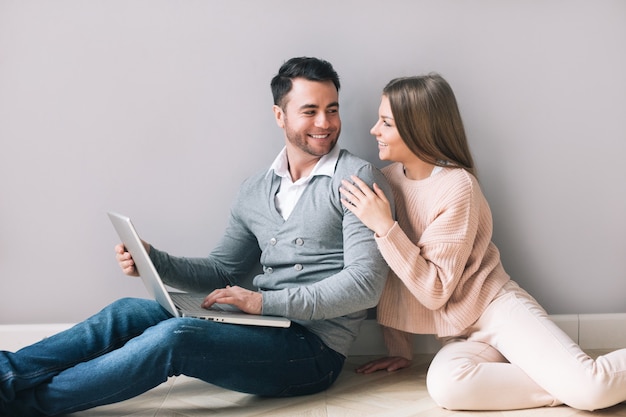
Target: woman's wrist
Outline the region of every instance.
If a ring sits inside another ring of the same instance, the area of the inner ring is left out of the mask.
[[[377,226],[375,230],[375,234],[379,237],[383,237],[387,236],[387,235],[394,225],[395,223],[396,222],[391,219],[387,219],[389,220],[383,222],[378,226]]]

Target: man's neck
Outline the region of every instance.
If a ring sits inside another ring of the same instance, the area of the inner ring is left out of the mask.
[[[321,157],[311,155],[287,149],[287,158],[290,176],[293,182],[295,182],[301,178],[307,177],[312,171],[321,158]]]

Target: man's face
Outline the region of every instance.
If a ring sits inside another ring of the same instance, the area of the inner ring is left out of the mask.
[[[277,123],[285,132],[288,148],[318,158],[330,152],[337,142],[341,128],[341,122],[339,114],[338,93],[332,81],[310,81],[303,78],[292,79],[292,89],[285,98],[282,108],[274,105],[274,110]]]

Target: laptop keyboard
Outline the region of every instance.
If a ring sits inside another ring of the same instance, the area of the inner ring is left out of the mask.
[[[181,310],[188,312],[200,312],[207,310],[200,306],[206,297],[206,295],[186,293],[169,292],[170,296],[177,307]],[[211,308],[211,310],[236,312],[240,310],[233,306],[228,304],[214,304]]]
[[[201,304],[206,296],[184,293],[169,293],[174,303],[179,309],[187,311],[197,311],[202,309]]]

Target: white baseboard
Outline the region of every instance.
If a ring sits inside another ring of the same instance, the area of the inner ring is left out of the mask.
[[[610,350],[620,348],[626,348],[626,313],[621,314],[588,314],[554,315],[549,317],[584,349],[595,349]],[[26,325],[0,325],[0,350],[14,351],[54,334],[71,327],[72,324],[28,324]],[[386,351],[383,341],[380,327],[375,320],[366,320],[362,325],[360,334],[350,350],[350,355],[384,355]],[[432,335],[416,335],[414,342],[415,353],[436,353],[440,346],[438,342]]]
[[[626,314],[581,314],[579,317],[579,338],[578,343],[586,349],[611,349],[617,347],[626,347]]]
[[[60,332],[67,329],[73,325],[71,324],[28,324],[24,325],[0,325],[0,350],[12,351],[16,351],[23,347],[27,346],[44,338]]]

